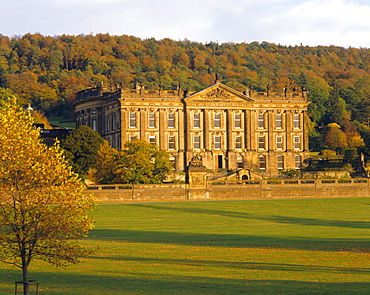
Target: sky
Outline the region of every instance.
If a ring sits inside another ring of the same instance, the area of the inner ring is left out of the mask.
[[[39,33],[46,36],[73,35],[107,33],[111,35],[131,35],[142,39],[153,38],[158,40],[168,38],[178,41],[188,40],[205,43],[212,42],[223,43],[227,42],[236,43],[267,42],[284,45],[326,46],[333,45],[345,47],[370,48],[370,0],[364,0],[0,0],[0,33],[10,37]]]

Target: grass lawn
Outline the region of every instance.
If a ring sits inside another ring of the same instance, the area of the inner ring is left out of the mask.
[[[56,268],[35,260],[31,266],[29,278],[40,281],[40,295],[73,294],[99,295],[104,294],[279,294],[362,294],[370,294],[370,198],[365,198],[351,199],[330,199],[199,202],[131,204],[127,205],[99,205],[95,213],[96,227],[83,243],[91,247],[100,247],[93,255],[82,263],[64,268]],[[21,279],[21,271],[0,263],[0,294],[14,294],[14,281]]]
[[[57,126],[71,129],[75,129],[76,127],[76,125],[74,121],[69,121],[60,117],[50,117],[52,118],[48,118],[50,124]]]

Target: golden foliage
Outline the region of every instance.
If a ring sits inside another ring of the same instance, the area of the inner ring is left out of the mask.
[[[93,220],[86,215],[93,207],[92,197],[84,194],[85,186],[67,163],[58,144],[48,147],[39,140],[39,131],[32,126],[33,121],[29,113],[18,106],[15,98],[11,97],[5,100],[0,100],[0,260],[12,264],[23,269],[24,281],[27,281],[28,267],[33,258],[44,260],[56,266],[79,262],[79,257],[87,255],[89,251],[78,245],[76,239],[86,236],[93,225]]]

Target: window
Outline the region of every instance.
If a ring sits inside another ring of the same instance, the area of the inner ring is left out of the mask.
[[[130,141],[138,139],[137,138],[137,136],[130,136],[129,139]]]
[[[129,128],[136,128],[136,113],[130,112],[129,115]]]
[[[241,115],[239,112],[238,114],[234,114],[234,128],[241,128]]]
[[[276,136],[276,149],[280,149],[279,150],[283,149],[283,141],[282,136]]]
[[[174,150],[175,148],[175,136],[169,136],[168,139],[168,149],[170,150]]]
[[[259,136],[258,139],[258,149],[265,149],[265,137],[263,136]]]
[[[277,129],[282,129],[282,114],[276,114],[275,120],[276,128]]]
[[[300,149],[300,136],[294,136],[294,149]]]
[[[170,154],[169,161],[171,162],[172,166],[172,170],[175,170],[176,168],[176,160],[175,156],[171,155]]]
[[[92,130],[97,131],[97,129],[96,118],[92,118]]]
[[[262,169],[266,169],[266,157],[262,155],[260,155],[259,158],[259,168]]]
[[[193,127],[196,128],[200,128],[200,113],[194,113],[193,116]]]
[[[301,169],[301,156],[297,156],[299,155],[295,156],[295,169]]]
[[[244,167],[243,162],[243,156],[239,155],[237,157],[237,162],[236,160],[237,164],[237,168],[242,168]]]
[[[299,129],[300,127],[300,114],[293,114],[293,128],[295,129]]]
[[[155,125],[156,122],[155,121],[155,113],[151,112],[152,113],[148,113],[148,128],[153,128],[157,127]]]
[[[118,120],[117,118],[116,123],[117,130],[120,129],[120,118],[119,120],[120,116],[119,112],[118,111],[117,116]]]
[[[242,147],[242,137],[240,136],[236,136],[235,139],[235,149],[241,149]]]
[[[114,112],[112,115],[112,130],[113,132],[116,128],[116,115]]]
[[[193,140],[194,149],[199,149],[201,148],[200,143],[200,136],[195,136],[194,135]]]
[[[175,126],[175,114],[173,113],[168,113],[168,128],[174,128]]]
[[[110,130],[111,122],[111,118],[109,115],[107,118],[107,132],[111,131]]]
[[[215,113],[214,116],[214,128],[220,128],[221,126],[221,113]]]
[[[156,137],[154,136],[149,136],[149,143],[153,145],[156,145]]]
[[[277,158],[277,166],[279,170],[284,169],[284,157],[282,155],[278,155]]]
[[[214,148],[217,149],[221,149],[221,136],[215,136],[214,139]]]
[[[264,115],[265,114],[258,114],[258,127],[259,129],[263,129],[265,128]]]

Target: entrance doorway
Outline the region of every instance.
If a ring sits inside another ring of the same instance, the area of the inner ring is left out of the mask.
[[[217,168],[219,169],[223,168],[223,157],[222,155],[218,155],[217,158]]]

